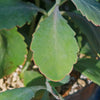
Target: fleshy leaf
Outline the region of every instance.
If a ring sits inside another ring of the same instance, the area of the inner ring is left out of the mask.
[[[31,21],[33,17],[38,11],[43,12],[43,10],[37,7],[33,4],[28,2],[29,3],[21,2],[10,2],[13,0],[9,0],[11,1],[8,1],[8,3],[4,3],[3,0],[0,4],[0,29],[5,29],[3,28],[8,29],[9,29],[17,25],[17,26],[21,26],[25,24],[27,22],[31,22]]]
[[[17,1],[13,0],[6,0],[6,3],[4,0],[0,0],[0,4],[8,4],[15,3],[20,1],[22,0],[15,0]]]
[[[45,87],[39,86],[35,86],[33,87],[29,87],[21,88],[17,89],[9,90],[5,92],[0,93],[0,99],[3,100],[31,100],[33,96],[34,97],[35,97],[35,93],[40,90],[43,89],[45,89]]]
[[[78,14],[72,13],[70,13],[66,14],[65,12],[64,16],[65,18],[67,14],[68,15],[70,16],[72,21],[74,22],[75,26],[79,28],[81,33],[86,36],[87,40],[89,44],[89,45],[95,54],[99,54],[98,53],[100,54],[100,38],[99,40],[100,34],[100,27],[97,27],[86,19],[86,18]]]
[[[26,51],[26,46],[24,42],[24,38],[17,32],[17,28],[14,28],[8,31],[4,30],[2,30],[0,32],[0,78],[4,76],[5,75],[9,74],[14,71],[17,67],[19,65],[23,63],[25,58],[24,55],[25,57]]]
[[[78,10],[80,10],[83,15],[87,17],[87,19],[91,21],[95,24],[100,26],[100,3],[99,3],[95,0],[72,0],[72,1],[76,6]]]
[[[58,82],[54,82],[49,80],[47,81],[49,82],[51,86],[56,87],[63,85],[69,82],[70,76],[68,74],[64,79]]]
[[[37,72],[33,71],[25,71],[24,74],[24,85],[27,86],[32,86],[41,85],[45,85],[45,79],[42,75]]]
[[[62,79],[68,74],[69,74],[72,69],[74,63],[76,62],[77,58],[78,46],[74,37],[75,33],[74,32],[69,26],[66,21],[60,14],[58,8],[56,8],[54,12],[48,17],[46,18],[41,22],[40,21],[40,26],[38,30],[36,32],[33,37],[32,48],[32,49],[34,53],[34,60],[37,65],[38,65],[40,70],[45,76],[54,81],[57,81]]]
[[[41,100],[50,100],[49,96],[49,92],[45,91],[43,96]]]
[[[99,86],[100,84],[100,61],[98,60],[92,59],[88,59],[84,58],[86,59],[80,59],[77,63],[76,65],[75,63],[75,69],[77,70],[86,76],[94,82],[98,84]]]

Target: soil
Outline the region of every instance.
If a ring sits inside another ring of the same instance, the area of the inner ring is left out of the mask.
[[[87,99],[82,99],[82,98],[81,99],[78,99],[80,96],[85,96],[86,97],[87,90],[88,91],[88,93],[90,92],[88,90],[91,90],[91,91],[95,89],[95,87],[97,86],[96,84],[92,83],[92,81],[89,80],[89,79],[87,79],[87,77],[85,77],[84,75],[82,75],[80,73],[74,70],[72,71],[72,73],[70,74],[71,75],[69,83],[66,84],[60,87],[57,87],[58,92],[65,98],[66,98],[66,100],[87,100]],[[16,71],[11,74],[11,75],[8,75],[8,76],[4,77],[2,79],[0,79],[0,92],[3,92],[7,90],[10,90],[16,88],[24,87],[24,85],[18,74],[19,75],[21,71],[21,67],[17,68]],[[74,94],[74,97],[75,97],[74,99],[71,99],[73,94]],[[87,95],[87,98],[91,93],[89,95]],[[81,91],[81,92],[78,92],[78,91]],[[76,97],[77,99],[75,99]],[[77,94],[77,93],[79,93]],[[83,91],[84,90],[84,91]],[[86,93],[85,93],[86,92]],[[81,94],[80,94],[81,93]],[[83,93],[83,94],[82,93]],[[78,95],[78,96],[77,96]],[[80,95],[80,96],[79,96]]]
[[[21,71],[21,68],[17,68],[15,72],[12,73],[12,74],[2,78],[1,80],[0,78],[0,92],[5,92],[3,91],[10,90],[16,88],[24,87],[24,85],[22,81],[22,79],[21,81],[19,75]]]

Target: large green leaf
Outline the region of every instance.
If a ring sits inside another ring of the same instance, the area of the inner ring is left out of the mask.
[[[8,3],[4,3],[6,2],[4,1],[5,2],[1,1],[0,6],[0,29],[4,29],[2,28],[8,29],[13,27],[17,25],[20,26],[21,26],[27,22],[30,22],[35,14],[39,11],[43,12],[43,10],[42,10],[34,5],[34,4],[27,2],[29,3],[21,2],[10,2],[13,0],[8,0]]]
[[[90,79],[94,82],[98,84],[99,86],[100,84],[100,60],[90,59],[80,59],[77,63],[76,65],[75,63],[75,69],[79,71]]]
[[[0,32],[0,78],[5,75],[9,74],[14,71],[17,67],[19,65],[23,63],[25,54],[26,54],[26,46],[24,42],[24,38],[17,32],[17,28],[14,28],[8,31],[4,30],[2,30]]]
[[[61,80],[65,76],[70,73],[70,72],[72,69],[74,63],[76,62],[77,58],[78,47],[76,41],[74,37],[75,33],[73,31],[69,26],[66,21],[60,14],[58,8],[56,8],[54,12],[48,17],[41,22],[40,25],[40,26],[36,33],[34,34],[33,39],[32,45],[32,49],[34,52],[34,58],[35,62],[39,67],[41,72],[47,77],[52,80],[56,81]]]
[[[83,15],[85,15],[86,16],[88,20],[92,21],[94,24],[99,25],[100,25],[100,3],[99,3],[95,0],[72,0],[72,2],[76,5],[77,9],[81,11]]]
[[[43,89],[45,89],[45,87],[39,86],[35,86],[33,87],[29,87],[21,88],[17,89],[9,90],[5,92],[0,93],[0,99],[3,100],[31,100],[33,96],[34,97],[35,97],[35,93],[40,90]]]
[[[86,18],[78,14],[72,13],[68,13],[66,14],[65,12],[64,16],[65,18],[67,14],[67,17],[69,15],[74,23],[76,27],[78,27],[83,35],[85,35],[87,39],[90,46],[94,52],[95,54],[100,53],[100,38],[99,40],[100,34],[100,27],[97,27],[86,19]]]

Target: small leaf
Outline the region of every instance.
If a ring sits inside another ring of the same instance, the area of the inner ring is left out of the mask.
[[[76,63],[74,68],[86,76],[94,82],[98,84],[99,86],[100,84],[100,61],[98,60],[93,59],[89,59],[85,58],[86,59],[80,59],[77,63],[77,65]]]
[[[37,72],[33,71],[25,71],[24,74],[24,85],[27,86],[32,86],[41,85],[45,85],[45,79],[42,75]]]
[[[26,46],[24,42],[24,38],[17,32],[17,28],[14,28],[8,31],[4,30],[0,31],[0,78],[4,76],[5,75],[7,75],[14,71],[17,67],[19,65],[23,63],[25,58],[24,57],[26,53]]]
[[[93,51],[88,43],[87,43],[81,48],[80,52],[81,54],[85,54],[86,56],[90,56],[96,58],[97,56],[98,55],[93,52],[95,51]]]
[[[74,63],[76,62],[77,58],[78,46],[74,37],[75,33],[73,31],[69,26],[66,21],[60,14],[58,8],[56,8],[54,12],[48,17],[43,20],[40,24],[40,26],[36,33],[34,35],[32,45],[32,49],[34,52],[34,59],[35,63],[39,66],[40,70],[45,76],[54,81],[57,81],[62,79],[68,74],[69,74],[72,69]]]
[[[63,85],[69,82],[70,76],[68,75],[66,76],[64,76],[66,77],[62,80],[58,82],[54,82],[49,80],[47,81],[49,82],[51,86],[55,87]]]
[[[49,96],[49,92],[45,91],[43,96],[41,100],[50,100]]]
[[[87,17],[87,19],[91,21],[95,24],[100,26],[100,4],[95,0],[72,0],[72,1],[76,6],[78,10],[80,10],[83,15]]]
[[[0,3],[0,29],[5,29],[3,28],[8,29],[9,29],[16,26],[16,25],[21,26],[25,24],[27,22],[29,22],[30,23],[33,17],[38,11],[43,12],[44,12],[44,11],[37,7],[33,4],[32,3],[18,2],[12,2],[14,3],[10,2],[13,0],[11,0],[7,3],[2,2],[4,3]]]
[[[40,90],[43,89],[45,89],[45,87],[37,86],[33,86],[35,87],[29,87],[21,88],[17,89],[9,90],[5,92],[0,93],[0,99],[3,100],[31,100],[33,96],[34,97],[35,97],[35,93]]]

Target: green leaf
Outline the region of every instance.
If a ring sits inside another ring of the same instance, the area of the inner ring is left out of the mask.
[[[80,59],[77,63],[76,65],[75,63],[75,69],[77,70],[86,76],[94,82],[98,84],[99,86],[100,84],[100,60],[90,59],[85,59],[87,58],[83,59]]]
[[[45,91],[43,96],[41,100],[50,100],[49,93],[50,92]]]
[[[0,4],[8,4],[15,3],[20,1],[22,0],[6,0],[6,3],[4,0],[0,0]]]
[[[56,8],[54,12],[48,17],[43,20],[40,24],[40,26],[36,33],[34,34],[33,39],[32,45],[32,49],[34,52],[34,59],[35,63],[39,66],[40,70],[45,76],[54,81],[57,81],[62,79],[68,74],[69,74],[72,69],[74,63],[76,62],[77,58],[78,46],[74,37],[75,33],[73,31],[69,26],[66,21],[60,14],[58,8]]]
[[[3,100],[31,100],[32,97],[35,97],[35,93],[40,90],[43,89],[45,89],[45,87],[39,86],[35,86],[33,87],[29,87],[21,88],[17,89],[9,90],[5,92],[0,93],[0,99]]]
[[[17,26],[21,26],[25,24],[26,22],[30,23],[34,15],[36,15],[36,14],[38,11],[43,12],[45,12],[43,10],[37,7],[33,4],[28,2],[29,3],[21,2],[16,2],[12,3],[11,1],[13,0],[11,0],[7,3],[5,3],[2,1],[4,3],[0,3],[0,29],[5,29],[3,28],[8,29],[9,29],[17,25]]]
[[[23,63],[25,58],[24,57],[26,53],[26,46],[24,42],[24,38],[17,32],[17,28],[14,28],[8,31],[4,30],[2,30],[0,32],[0,78],[4,76],[5,75],[7,75],[14,71],[17,67],[19,65]]]
[[[86,16],[88,20],[92,21],[94,24],[99,25],[100,25],[100,4],[95,0],[72,0],[72,1],[76,6],[78,10],[80,10],[82,14]]]
[[[81,49],[80,52],[81,54],[85,54],[86,56],[90,56],[96,58],[97,56],[93,51],[87,42]]]
[[[100,38],[99,40],[100,34],[100,27],[96,27],[95,25],[91,23],[84,17],[78,14],[72,13],[68,13],[68,14],[71,18],[75,25],[75,26],[79,28],[81,33],[86,36],[88,42],[91,48],[94,52],[95,54],[100,53]],[[66,14],[63,15],[66,17]]]
[[[69,82],[70,76],[68,75],[66,76],[64,76],[66,77],[62,80],[58,82],[54,82],[49,80],[47,81],[49,82],[51,86],[55,87],[63,85]]]
[[[27,86],[32,86],[41,85],[45,85],[45,79],[42,75],[37,72],[33,71],[25,71],[24,74],[24,85]]]

